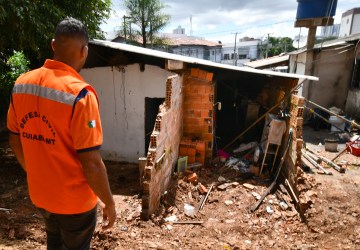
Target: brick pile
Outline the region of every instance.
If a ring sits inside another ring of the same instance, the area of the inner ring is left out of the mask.
[[[179,150],[179,156],[188,156],[188,164],[189,164],[197,162],[202,164],[203,166],[205,163],[205,141],[199,141],[201,140],[195,141],[190,140],[192,139],[187,138],[183,138],[180,143]]]
[[[301,151],[303,143],[302,134],[303,117],[304,105],[305,102],[304,97],[296,95],[292,95],[291,99],[290,120],[290,126],[293,130],[292,146],[291,149],[292,149],[291,156],[295,165],[295,167],[301,167],[301,158],[302,154]]]

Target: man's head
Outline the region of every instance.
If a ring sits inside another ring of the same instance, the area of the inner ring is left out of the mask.
[[[57,25],[54,38],[52,41],[51,45],[54,52],[54,59],[65,63],[74,68],[75,70],[80,71],[84,64],[86,60],[88,53],[88,39],[89,41],[87,30],[82,22],[74,18],[69,17],[63,20]]]

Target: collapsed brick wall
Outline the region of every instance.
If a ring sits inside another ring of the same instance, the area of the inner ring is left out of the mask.
[[[161,196],[167,188],[169,184],[173,167],[177,164],[180,140],[182,135],[182,124],[183,114],[182,107],[183,103],[182,80],[180,76],[176,75],[168,78],[166,84],[166,96],[165,101],[159,108],[159,112],[156,119],[154,129],[151,135],[149,148],[147,156],[146,163],[142,178],[142,210],[141,217],[146,220],[152,214],[156,211],[159,206]]]
[[[184,97],[183,110],[184,114],[183,123],[183,133],[184,139],[181,144],[187,147],[195,146],[198,154],[190,155],[189,154],[188,163],[193,163],[193,157],[194,161],[203,163],[204,159],[203,154],[203,148],[205,145],[205,159],[209,159],[212,157],[213,145],[213,121],[214,99],[214,85],[212,81],[213,73],[198,69],[191,69],[190,74],[184,75]],[[191,141],[196,141],[196,145],[192,145]]]
[[[299,202],[298,206],[300,210],[300,214],[304,215],[312,203],[313,202],[311,197],[312,195],[311,189],[314,183],[313,179],[306,176],[301,168],[302,164],[302,157],[303,139],[302,132],[303,120],[304,106],[305,102],[304,97],[296,95],[292,95],[291,102],[290,121],[290,125],[293,130],[293,138],[292,144],[290,150],[291,154],[290,154],[293,164],[293,168],[289,176],[289,182],[292,187]]]

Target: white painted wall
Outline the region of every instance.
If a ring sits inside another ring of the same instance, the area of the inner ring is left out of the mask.
[[[355,14],[353,18],[353,21],[351,29],[351,34],[356,34],[360,33],[360,14]]]
[[[351,23],[353,16],[354,15],[347,15],[341,19],[341,24],[339,33],[339,37],[342,37],[349,36],[351,31]]]
[[[168,76],[175,74],[155,66],[145,65],[145,71],[141,72],[138,64],[124,66],[124,71],[116,67],[103,67],[84,69],[80,72],[85,80],[93,86],[97,92],[99,99],[104,138],[104,142],[101,148],[102,155],[104,159],[118,161],[137,162],[139,157],[145,156],[145,127],[144,123],[145,119],[145,97],[165,98],[166,80]]]

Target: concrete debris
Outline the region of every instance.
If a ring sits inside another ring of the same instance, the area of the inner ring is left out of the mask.
[[[220,182],[225,182],[226,180],[224,177],[220,176],[218,178],[219,183]]]
[[[258,201],[261,197],[258,193],[254,192],[252,192],[252,194]]]
[[[255,189],[255,186],[251,184],[247,183],[244,183],[243,186],[248,189],[251,190]]]
[[[178,220],[176,215],[172,215],[164,219],[165,222],[174,222]]]
[[[197,187],[198,190],[200,194],[204,194],[208,192],[208,190],[205,186],[200,183],[199,183]]]
[[[281,201],[279,204],[280,206],[283,210],[287,210],[289,207],[285,202]]]
[[[224,203],[228,206],[233,204],[233,201],[229,200],[225,200]]]
[[[269,206],[266,206],[266,212],[270,214],[274,212],[274,210],[271,210],[273,209]]]
[[[193,173],[187,176],[187,180],[192,183],[197,183],[198,179],[198,177],[196,173]]]

